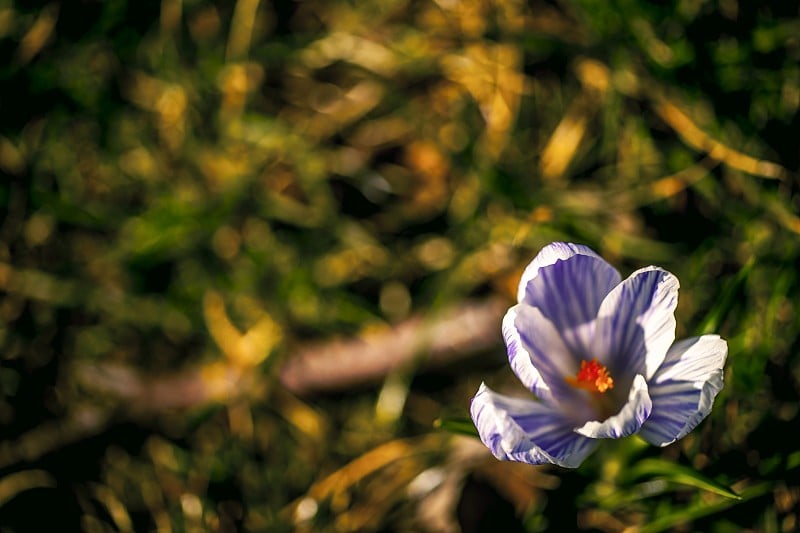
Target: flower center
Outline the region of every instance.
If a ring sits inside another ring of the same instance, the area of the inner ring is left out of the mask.
[[[589,392],[604,393],[608,390],[614,388],[614,381],[610,376],[607,368],[594,359],[590,361],[582,360],[580,368],[575,377],[570,376],[565,378],[568,384],[574,387],[589,391]]]

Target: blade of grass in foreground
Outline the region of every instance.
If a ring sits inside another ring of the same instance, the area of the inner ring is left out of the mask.
[[[434,420],[434,428],[442,429],[451,433],[475,437],[479,437],[478,433],[471,419],[456,417],[442,417]]]
[[[632,470],[632,476],[636,477],[649,476],[659,476],[668,481],[694,487],[720,495],[733,500],[740,500],[743,498],[727,487],[709,478],[690,468],[659,459],[645,459],[634,466]]]
[[[744,490],[739,500],[727,499],[709,503],[702,501],[696,503],[688,507],[684,507],[678,508],[666,514],[662,514],[639,529],[639,533],[655,533],[674,528],[681,524],[716,513],[743,502],[755,498],[764,494],[771,490],[771,483],[765,482]]]
[[[739,271],[734,278],[727,283],[722,291],[722,295],[717,304],[709,313],[698,328],[697,333],[699,335],[709,334],[718,331],[720,325],[724,319],[730,312],[744,284],[755,265],[755,261],[751,258]]]

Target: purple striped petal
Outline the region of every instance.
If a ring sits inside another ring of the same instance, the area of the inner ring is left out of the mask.
[[[531,464],[552,464],[575,469],[596,447],[597,441],[579,435],[573,431],[573,423],[559,412],[546,404],[499,394],[489,389],[484,383],[471,402],[471,415],[482,441],[498,459],[524,462]]]
[[[610,344],[602,346],[602,351],[606,352],[607,364],[613,375],[627,380],[638,374],[643,374],[648,380],[660,365],[674,340],[676,323],[674,313],[677,303],[679,283],[676,277],[663,269],[651,266],[638,270],[611,291],[601,304],[598,314],[600,324],[604,331],[598,335],[603,342]]]
[[[587,247],[573,244],[555,243],[542,250],[525,270],[521,279],[518,294],[519,302],[540,308],[543,314],[560,330],[576,327],[594,319],[603,300],[620,281],[620,275],[615,269]]]
[[[565,376],[574,376],[581,364],[566,346],[556,328],[542,313],[540,309],[522,303],[510,308],[503,320],[503,333],[507,347],[511,368],[527,388],[541,399],[550,403],[575,396],[575,391],[565,382]]]
[[[525,299],[526,288],[529,282],[537,277],[539,269],[543,267],[552,265],[558,261],[568,259],[576,255],[583,255],[593,257],[602,260],[602,258],[587,246],[570,243],[558,242],[554,242],[544,247],[540,251],[528,265],[522,275],[518,288],[518,303],[522,303]]]
[[[621,438],[638,432],[651,413],[652,403],[648,390],[648,385],[642,375],[637,375],[634,379],[629,393],[628,400],[619,412],[603,421],[589,421],[575,431],[587,437],[596,439],[603,438]]]
[[[711,411],[715,397],[723,385],[723,368],[727,355],[727,342],[716,335],[706,335],[685,339],[675,343],[669,350],[663,363],[650,381],[650,392],[653,402],[653,410],[650,417],[643,426],[640,435],[651,444],[665,446],[683,437],[698,425]]]

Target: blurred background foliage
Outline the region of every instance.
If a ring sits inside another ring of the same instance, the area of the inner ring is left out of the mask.
[[[54,520],[65,531],[343,531],[618,530],[796,531],[800,480],[798,213],[800,70],[800,13],[797,2],[521,0],[84,1],[0,2],[0,531],[46,531]],[[463,418],[481,379],[509,392],[520,388],[504,363],[499,319],[513,297],[520,270],[543,245],[558,239],[587,243],[624,272],[657,263],[680,277],[679,336],[714,330],[730,340],[726,384],[710,417],[687,438],[662,450],[643,446],[635,438],[607,444],[577,472],[496,462],[476,440],[436,429],[436,420]]]

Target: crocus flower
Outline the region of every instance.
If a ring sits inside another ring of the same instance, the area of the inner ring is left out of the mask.
[[[636,433],[654,445],[665,446],[685,436],[707,416],[723,383],[723,367],[727,354],[727,342],[716,335],[704,335],[675,342],[675,317],[679,283],[674,275],[656,266],[639,269],[622,282],[619,272],[588,247],[569,243],[552,243],[540,251],[523,273],[518,290],[518,303],[505,314],[502,327],[511,369],[538,400],[506,396],[492,391],[483,383],[471,403],[471,415],[482,440],[497,458],[536,464],[550,463],[575,469],[596,447],[600,439],[625,437]]]

